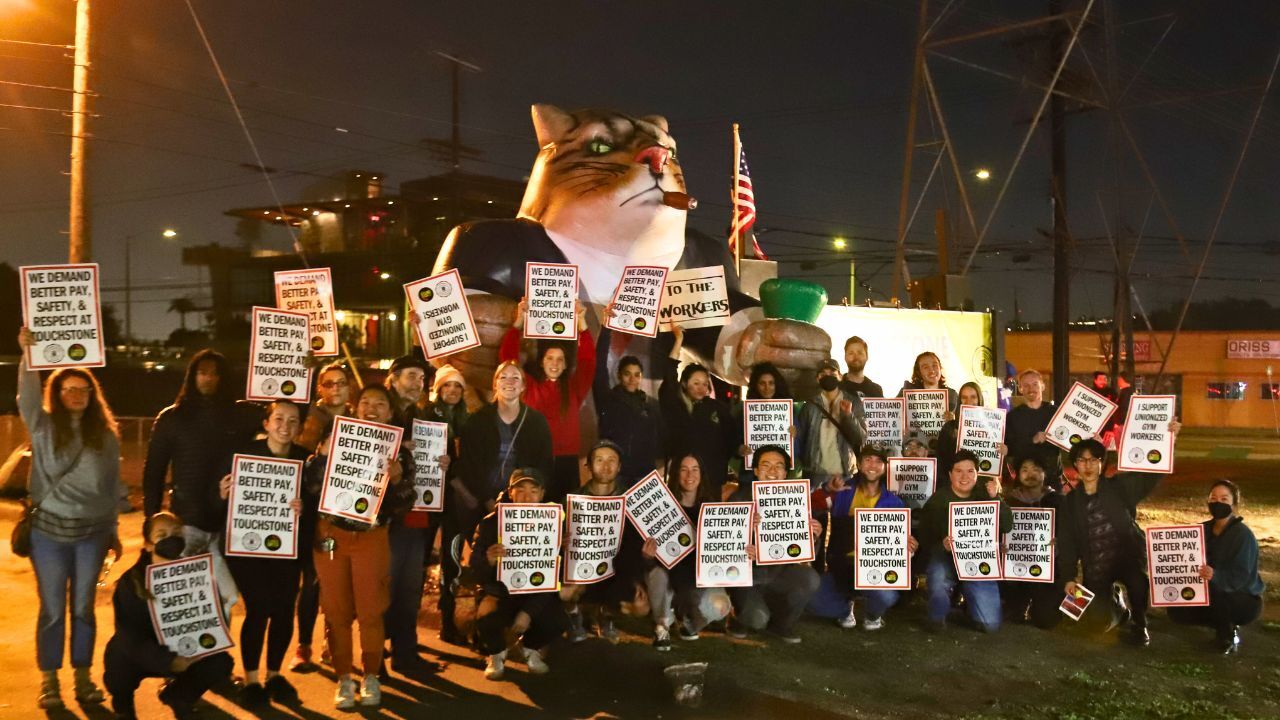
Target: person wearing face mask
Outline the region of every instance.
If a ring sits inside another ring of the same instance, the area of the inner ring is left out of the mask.
[[[1049,629],[1056,626],[1063,616],[1058,608],[1063,596],[1062,582],[1046,583],[1019,582],[1006,580],[1000,584],[1005,617],[1016,622],[1028,622],[1042,629]],[[1058,508],[1063,496],[1056,491],[1048,481],[1042,455],[1033,454],[1020,459],[1010,458],[1008,465],[1016,472],[1013,482],[1003,488],[1004,501],[1012,508]],[[1060,564],[1055,561],[1055,566],[1061,568]]]
[[[1214,629],[1217,649],[1226,656],[1238,652],[1240,645],[1239,628],[1256,620],[1261,615],[1265,585],[1259,573],[1259,544],[1254,534],[1238,513],[1241,502],[1240,490],[1232,480],[1220,479],[1212,484],[1208,498],[1208,509],[1212,518],[1204,522],[1207,563],[1198,569],[1200,577],[1209,582],[1210,605],[1206,607],[1168,607],[1168,615],[1175,623],[1207,626]]]
[[[826,359],[819,365],[817,376],[820,393],[804,404],[799,413],[796,448],[804,469],[814,487],[820,487],[833,477],[847,477],[857,472],[857,451],[866,437],[865,418],[861,397],[839,389],[839,367],[835,360]]]
[[[426,532],[424,563],[429,563],[431,551],[438,531],[440,535],[440,584],[438,606],[441,617],[440,639],[451,644],[464,644],[464,639],[454,623],[455,599],[451,587],[461,570],[449,555],[454,540],[462,534],[455,515],[449,511],[454,502],[454,492],[447,482],[445,488],[445,511],[428,514],[430,519]],[[466,384],[463,375],[451,365],[446,364],[437,369],[426,411],[426,420],[447,424],[447,442],[452,465],[458,458],[458,438],[469,416],[465,400]]]
[[[859,397],[884,398],[884,392],[881,386],[865,376],[865,368],[868,358],[868,346],[865,340],[857,336],[851,336],[845,342],[844,349],[847,371],[840,381],[840,387],[842,391]]]
[[[147,568],[153,563],[178,559],[183,556],[185,542],[182,533],[182,521],[170,512],[160,511],[146,518],[142,528],[144,543],[138,562],[117,581],[112,598],[116,631],[106,645],[104,656],[104,683],[110,695],[117,718],[128,719],[136,718],[134,695],[144,679],[153,677],[168,678],[167,682],[158,698],[180,718],[190,717],[195,711],[195,705],[210,688],[229,677],[234,663],[228,651],[222,651],[193,661],[179,655],[157,640],[153,624],[146,583]]]
[[[581,409],[590,392],[596,369],[596,345],[588,328],[585,307],[578,301],[576,308],[579,336],[575,353],[571,345],[558,341],[538,341],[535,361],[526,364],[527,385],[523,402],[546,417],[552,434],[553,470],[548,479],[547,501],[561,503],[567,493],[576,491],[580,484]],[[526,299],[522,297],[517,307],[514,324],[504,337],[499,352],[499,362],[514,362],[518,360],[527,306]]]
[[[742,445],[742,424],[734,422],[726,404],[710,396],[712,389],[710,372],[703,366],[695,363],[687,364],[677,379],[684,339],[684,329],[678,324],[673,324],[671,331],[673,342],[659,391],[659,401],[667,431],[667,450],[672,457],[694,454],[700,458],[703,474],[702,480],[716,493],[720,493],[725,484],[728,462],[733,451]]]
[[[599,437],[616,443],[622,450],[621,481],[628,489],[650,472],[663,466],[665,434],[662,415],[657,399],[646,394],[642,388],[644,373],[640,360],[636,356],[626,355],[618,361],[616,373],[617,384],[609,386],[608,362],[598,362],[593,388],[593,393],[598,420]],[[599,347],[608,348],[614,332],[606,326],[601,329]]]

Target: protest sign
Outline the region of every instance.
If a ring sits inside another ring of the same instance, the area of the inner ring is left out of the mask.
[[[289,400],[304,404],[309,402],[311,392],[310,375],[307,362],[310,320],[308,314],[261,307],[252,307],[250,358],[247,380],[246,398],[255,401]]]
[[[668,270],[659,266],[626,266],[611,302],[614,314],[607,319],[607,328],[648,337],[656,337],[658,330],[658,315]]]
[[[730,308],[723,266],[711,266],[674,270],[668,273],[659,312],[659,322],[663,331],[670,331],[672,324],[677,323],[686,329],[726,325],[730,316]]]
[[[428,360],[442,357],[479,346],[481,342],[458,271],[454,269],[440,274],[421,279],[403,286],[409,305],[418,342]]]
[[[403,432],[402,428],[346,417],[336,417],[319,506],[319,512],[371,524],[375,522],[388,485],[388,465],[398,454]]]
[[[578,267],[574,265],[527,262],[526,267],[525,300],[527,304],[526,317],[523,328],[523,337],[528,338],[573,339],[578,338],[578,320],[576,310],[578,291]]]
[[[566,499],[568,518],[567,524],[568,534],[565,550],[566,571],[564,580],[565,584],[592,584],[615,576],[614,562],[619,550],[624,526],[624,506],[625,500],[623,496],[590,496],[569,494]]]
[[[1174,437],[1167,427],[1176,417],[1176,396],[1135,396],[1131,398],[1120,442],[1117,458],[1117,466],[1119,471],[1135,471],[1167,474],[1173,472],[1174,448]]]
[[[24,266],[20,268],[23,323],[33,334],[35,342],[27,351],[27,368],[35,370],[69,367],[101,367],[106,365],[99,294],[98,264],[91,264]]]
[[[1012,529],[1008,534],[1004,554],[1003,574],[1006,580],[1014,581],[1052,583],[1054,579],[1054,564],[1055,510],[1051,508],[1011,508],[1013,518]]]
[[[1199,577],[1199,568],[1207,563],[1203,525],[1186,525],[1150,527],[1145,530],[1148,563],[1150,571],[1151,605],[1155,607],[1206,606],[1210,604],[1208,582]]]
[[[949,410],[949,400],[947,390],[904,390],[903,395],[906,405],[907,427],[908,434],[915,437],[936,438],[946,420],[946,415]]]
[[[810,531],[810,485],[808,480],[787,480],[771,481],[757,480],[752,486],[757,519],[756,532],[757,562],[762,565],[809,562],[814,559],[813,538]]]
[[[331,272],[330,267],[288,271],[278,271],[274,273],[276,307],[281,310],[304,313],[308,315],[310,336],[309,345],[313,355],[319,357],[339,355],[339,340],[333,296]]]
[[[914,458],[890,457],[888,461],[888,488],[900,497],[909,508],[920,510],[934,492],[936,484],[937,458]]]
[[[900,454],[903,447],[906,424],[906,402],[904,398],[862,398],[862,402],[867,431],[867,443],[878,446],[891,456]]]
[[[999,476],[1002,471],[1002,456],[999,446],[1004,442],[1006,413],[1004,409],[965,405],[960,408],[959,420],[957,426],[957,450],[969,450],[978,457],[977,470],[980,476]]]
[[[979,501],[975,502],[952,502],[949,506],[949,534],[952,540],[954,562],[958,580],[1001,580],[999,516],[1001,507],[998,501]]]
[[[499,560],[497,578],[513,594],[525,594],[557,591],[559,587],[559,573],[562,508],[555,504],[498,503],[498,542],[503,545],[504,553]]]
[[[1067,451],[1079,441],[1097,436],[1117,407],[1115,403],[1077,381],[1072,387],[1058,408],[1045,430],[1045,436],[1047,441]]]
[[[1079,621],[1082,616],[1094,598],[1095,594],[1091,591],[1082,585],[1077,584],[1074,594],[1066,594],[1059,607],[1060,611],[1075,621]]]
[[[786,448],[789,457],[795,458],[794,441],[790,430],[793,423],[793,400],[775,400],[746,399],[744,403],[744,433],[745,443],[752,452],[761,447],[772,445]],[[753,457],[749,454],[744,460],[745,467],[751,470]]]
[[[146,587],[152,622],[158,641],[171,651],[188,660],[193,660],[225,650],[233,646],[215,582],[212,555],[207,553],[165,562],[154,562],[146,568]]]
[[[443,511],[445,472],[440,466],[438,458],[448,453],[448,424],[414,419],[412,423],[415,498],[413,510]]]
[[[296,559],[298,554],[297,541],[298,515],[289,504],[300,497],[300,481],[303,461],[235,454],[233,458],[231,491],[228,500],[228,514],[226,532],[226,556],[236,556]]]
[[[695,584],[698,588],[721,587],[750,587],[753,583],[753,564],[745,549],[750,542],[752,533],[753,502],[725,502],[721,503],[703,503],[698,518]]]
[[[625,495],[625,513],[643,539],[653,539],[657,544],[657,558],[668,570],[694,550],[693,528],[685,513],[661,476],[655,470],[634,486]]]
[[[908,541],[911,534],[911,510],[904,508],[891,509],[857,508],[854,519],[854,537],[855,541],[854,560],[854,588],[858,590],[885,589],[910,590],[912,582]]]

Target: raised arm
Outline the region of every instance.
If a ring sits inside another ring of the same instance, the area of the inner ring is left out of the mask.
[[[29,368],[27,362],[28,349],[35,343],[31,331],[24,326],[19,330],[18,341],[23,353],[18,368],[18,389],[16,401],[22,419],[28,429],[29,433],[33,433],[39,425],[47,420],[47,416],[43,409],[41,379],[38,371]]]

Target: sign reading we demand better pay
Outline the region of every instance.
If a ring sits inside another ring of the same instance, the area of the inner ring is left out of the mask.
[[[250,400],[263,401],[282,399],[305,403],[310,399],[310,372],[306,365],[307,359],[310,322],[308,314],[254,306],[252,310],[252,323],[249,367],[246,398]]]
[[[523,333],[525,338],[574,339],[578,337],[576,306],[578,291],[578,269],[576,265],[527,262],[526,268],[525,296],[527,307]]]
[[[27,367],[34,370],[67,367],[100,367],[106,365],[99,302],[98,268],[96,264],[29,266],[20,268],[23,323],[34,335],[35,344],[27,351]]]
[[[214,578],[212,556],[208,553],[166,562],[156,562],[147,567],[146,584],[150,614],[157,639],[171,651],[184,658],[194,660],[232,647],[228,626],[224,617]]]
[[[502,544],[504,552],[499,561],[497,576],[511,594],[551,592],[558,590],[562,519],[562,508],[555,504],[498,503],[498,541]]]
[[[401,428],[353,418],[336,417],[319,506],[319,512],[358,521],[373,524],[380,508],[388,485],[388,465],[396,456],[400,447],[403,432]]]

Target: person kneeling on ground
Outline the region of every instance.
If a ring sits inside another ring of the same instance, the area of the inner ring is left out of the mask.
[[[618,564],[615,557],[615,574],[605,580],[591,584],[564,584],[559,592],[568,612],[569,624],[568,639],[575,643],[584,641],[589,635],[582,608],[587,605],[593,612],[600,637],[615,645],[620,641],[620,635],[613,621],[613,609],[634,597],[634,582],[618,573]],[[621,447],[609,440],[600,440],[590,450],[587,457],[587,465],[590,476],[586,484],[575,490],[570,491],[569,495],[583,495],[595,497],[619,496],[627,489],[620,486],[619,477],[622,461]],[[564,512],[571,512],[567,498]]]
[[[195,704],[208,689],[229,677],[234,664],[229,652],[223,651],[195,660],[180,656],[156,639],[146,587],[148,566],[155,562],[174,560],[182,556],[185,544],[182,532],[183,522],[171,513],[162,510],[148,517],[143,524],[144,547],[137,563],[120,578],[113,594],[115,634],[107,643],[104,656],[104,683],[111,696],[114,710],[119,718],[135,718],[134,694],[144,678],[164,677],[168,679],[158,698],[180,718],[189,717],[195,712]]]
[[[507,659],[518,661],[522,655],[531,674],[544,674],[550,670],[542,656],[544,649],[567,628],[568,623],[558,592],[511,595],[497,577],[497,567],[506,550],[498,540],[498,521],[501,505],[479,522],[473,543],[470,566],[476,576],[482,578],[481,597],[476,617],[476,631],[480,650],[486,657],[485,678],[491,680],[502,679]],[[512,503],[542,503],[545,493],[547,480],[539,469],[517,468],[509,478],[507,493]],[[508,643],[508,633],[516,639]]]
[[[1063,597],[1063,582],[1060,573],[1053,583],[1027,582],[1007,579],[1001,582],[1001,591],[1005,617],[1016,622],[1028,622],[1042,629],[1050,629],[1056,626],[1064,616],[1059,607]],[[1020,459],[1010,459],[1008,466],[1016,471],[1016,477],[1012,484],[1003,489],[1003,497],[1011,508],[1057,509],[1063,496],[1054,490],[1052,481],[1047,476],[1047,467],[1043,455],[1030,454]]]

